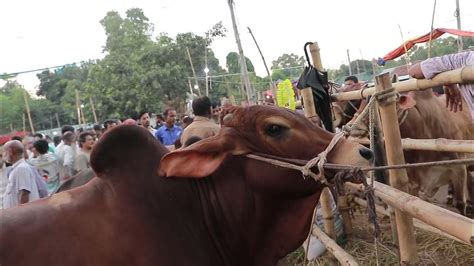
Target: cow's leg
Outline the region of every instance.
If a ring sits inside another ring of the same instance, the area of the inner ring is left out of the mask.
[[[454,191],[453,184],[450,182],[448,186],[448,190],[447,193],[448,193],[447,197],[446,204],[450,206],[453,204],[453,197]]]
[[[467,184],[468,174],[466,166],[451,166],[454,172],[451,176],[451,181],[453,185],[454,193],[454,202],[455,206],[461,214],[466,215],[467,199]]]

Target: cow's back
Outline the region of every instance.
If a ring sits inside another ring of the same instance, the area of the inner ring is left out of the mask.
[[[162,191],[153,191],[156,187],[144,188],[140,191],[130,191],[128,196],[120,187],[110,190],[110,185],[99,179],[95,179],[84,186],[68,191],[56,194],[51,197],[15,208],[4,210],[0,215],[0,265],[4,266],[13,265],[17,266],[26,265],[144,265],[218,265],[220,260],[207,233],[199,204],[191,202],[185,194],[191,195],[193,193],[188,181],[160,180]],[[156,202],[152,199],[156,195]]]

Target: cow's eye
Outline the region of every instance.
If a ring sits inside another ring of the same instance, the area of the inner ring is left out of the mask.
[[[270,124],[265,128],[265,132],[268,136],[273,137],[281,137],[288,129],[289,128],[280,125],[274,124]]]

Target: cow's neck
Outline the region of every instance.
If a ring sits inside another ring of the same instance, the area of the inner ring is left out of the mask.
[[[319,197],[319,193],[308,197],[290,200],[282,198],[265,196],[261,193],[255,191],[245,183],[245,179],[237,167],[232,171],[221,171],[210,177],[196,182],[205,216],[205,221],[217,250],[227,263],[233,265],[276,265],[278,260],[299,247],[307,236],[311,219],[311,215]],[[227,173],[224,177],[221,172]]]

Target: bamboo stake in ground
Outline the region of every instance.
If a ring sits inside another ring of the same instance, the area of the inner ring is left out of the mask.
[[[378,182],[374,182],[374,189],[375,196],[379,197],[387,204],[410,215],[411,216],[420,220],[427,224],[432,226],[461,240],[466,243],[470,243],[470,245],[474,245],[474,232],[473,228],[474,224],[474,220],[427,202],[417,197],[413,196],[384,184]],[[363,185],[351,183],[345,183],[346,188],[355,189],[359,191],[364,191],[365,189]]]
[[[330,251],[330,253],[334,255],[341,265],[358,265],[358,264],[353,257],[349,254],[342,248],[332,239],[321,230],[320,230],[318,226],[314,226],[312,230],[312,234],[317,237],[326,248],[326,249]]]
[[[472,244],[449,234],[442,231],[428,224],[427,224],[420,220],[416,219],[414,219],[414,226],[423,230],[437,234],[444,237],[452,239],[460,243],[466,244],[470,246]],[[377,213],[387,216],[391,215],[389,210],[384,209],[384,207],[377,205],[375,205]],[[367,202],[361,198],[355,197],[354,202],[364,207],[367,207]]]
[[[330,192],[328,188],[324,188],[322,192],[320,197],[320,201],[326,234],[330,236],[332,239],[336,239],[335,226],[334,222],[334,218],[332,214],[331,203],[331,196]],[[315,104],[313,98],[311,88],[306,88],[302,90],[304,105],[305,116],[310,119],[316,117],[317,117]],[[321,70],[323,69],[320,57],[318,44],[316,42],[310,45],[310,50],[313,61],[313,64],[316,69]]]
[[[395,102],[395,101],[384,104],[379,104],[379,109],[381,117],[381,121],[386,144],[386,152],[388,165],[405,164],[405,161],[401,144],[401,139]],[[411,217],[397,209],[396,208],[395,212],[398,235],[400,255],[400,260],[402,264],[412,264],[418,262],[417,250],[417,246],[413,228],[413,221]],[[408,177],[405,169],[391,169],[389,172],[391,186],[405,192],[408,192]],[[389,73],[376,76],[376,91],[379,92],[390,89],[392,88]]]

